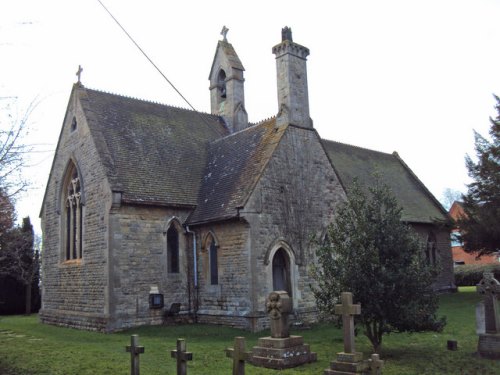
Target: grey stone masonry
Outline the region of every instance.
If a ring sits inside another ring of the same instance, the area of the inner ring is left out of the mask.
[[[287,123],[305,127],[312,127],[312,122],[310,118],[309,107],[306,59],[309,54],[309,49],[305,47],[293,42],[290,29],[286,27],[283,31],[283,39],[281,43],[273,47],[272,52],[276,55],[278,106],[279,111],[277,120],[279,125]]]

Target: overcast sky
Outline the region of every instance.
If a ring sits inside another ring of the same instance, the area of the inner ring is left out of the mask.
[[[281,41],[281,30],[285,25],[292,28],[294,41],[309,48],[308,71],[310,110],[314,125],[322,137],[388,153],[396,151],[439,200],[445,188],[464,191],[468,178],[464,163],[464,154],[473,154],[473,129],[487,136],[489,117],[495,115],[493,93],[500,94],[500,21],[500,0],[447,0],[391,1],[387,0],[313,1],[229,1],[101,0],[169,79],[198,111],[210,112],[208,75],[223,25],[229,27],[228,40],[233,45],[245,68],[245,99],[250,121],[256,122],[277,113],[276,74],[275,59],[270,49]],[[183,107],[188,106],[135,47],[96,0],[2,0],[0,4],[0,97],[15,96],[20,111],[36,98],[40,104],[30,118],[31,130],[26,142],[34,145],[37,152],[31,155],[32,168],[26,171],[32,181],[32,188],[18,203],[18,217],[30,215],[38,229],[38,217],[53,156],[77,68],[83,66],[82,82],[86,87]]]

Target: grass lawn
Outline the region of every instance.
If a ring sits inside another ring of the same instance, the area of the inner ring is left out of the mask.
[[[130,374],[130,357],[124,347],[129,344],[131,334],[140,334],[140,344],[145,347],[145,353],[141,355],[141,373],[145,375],[160,374],[175,374],[175,360],[170,357],[170,350],[175,349],[176,338],[186,338],[188,352],[193,351],[193,360],[188,365],[188,374],[208,375],[231,374],[232,361],[225,357],[224,348],[232,346],[234,336],[245,336],[247,340],[247,349],[256,344],[258,338],[269,333],[252,334],[246,331],[228,328],[204,325],[193,325],[150,327],[143,327],[113,334],[103,334],[49,326],[40,324],[36,315],[0,317],[0,375],[37,375]],[[381,358],[385,360],[384,375],[440,374],[474,374],[487,375],[500,374],[500,361],[478,359],[474,355],[477,344],[477,337],[475,333],[475,305],[480,298],[473,288],[464,288],[458,294],[441,296],[440,315],[446,315],[448,323],[443,333],[393,334],[384,337]],[[342,335],[340,330],[325,324],[319,324],[308,330],[295,331],[291,333],[303,335],[305,340],[318,355],[318,362],[291,369],[280,371],[246,366],[246,374],[322,374],[336,353],[343,350]],[[357,349],[364,352],[366,358],[370,353],[369,341],[361,335],[356,338]],[[458,351],[447,351],[446,344],[449,339],[458,340]]]

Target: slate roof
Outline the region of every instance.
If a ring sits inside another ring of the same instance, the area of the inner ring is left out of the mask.
[[[208,159],[202,182],[202,186],[200,190],[198,205],[188,221],[192,223],[197,223],[209,221],[216,219],[226,219],[238,216],[237,209],[244,206],[260,177],[287,127],[285,126],[275,127],[275,117],[259,124],[212,142],[209,146]]]
[[[402,218],[405,222],[420,223],[432,223],[434,219],[445,220],[447,216],[446,212],[441,205],[396,153],[390,154],[375,151],[327,140],[323,140],[324,147],[342,183],[347,191],[352,185],[353,179],[356,178],[365,186],[373,185],[375,181],[374,172],[378,173],[382,182],[389,186],[403,209]]]
[[[77,92],[84,109],[93,138],[108,176],[112,190],[122,192],[123,202],[147,204],[193,206],[197,204],[200,182],[206,163],[207,143],[228,134],[220,117],[169,106],[88,89],[80,87]]]
[[[122,192],[122,200],[126,203],[192,207],[193,211],[187,221],[192,224],[232,218],[238,216],[238,208],[244,206],[287,128],[286,126],[277,127],[274,118],[230,135],[221,117],[93,90],[80,86],[75,89],[82,105],[98,152],[113,190]],[[324,147],[344,187],[349,189],[355,176],[367,186],[373,183],[373,173],[377,171],[385,183],[392,189],[403,209],[403,220],[416,223],[431,223],[435,219],[445,220],[446,212],[397,154],[387,154],[323,139]]]

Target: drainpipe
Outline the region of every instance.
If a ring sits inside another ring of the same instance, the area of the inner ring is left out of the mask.
[[[193,269],[194,281],[195,297],[193,310],[194,310],[195,321],[197,321],[198,299],[198,278],[196,248],[196,234],[195,232],[190,230],[188,225],[186,225],[186,233],[191,234],[193,239],[193,265],[194,271]]]

